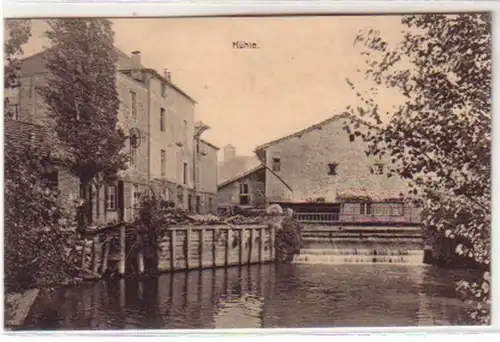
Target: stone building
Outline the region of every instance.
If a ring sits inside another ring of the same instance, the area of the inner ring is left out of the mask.
[[[343,128],[350,114],[341,114],[305,129],[257,147],[255,151],[261,162],[266,165],[265,190],[267,203],[279,203],[300,212],[313,212],[330,213],[328,220],[337,220],[371,222],[376,220],[405,222],[419,220],[419,210],[402,203],[407,190],[407,184],[403,179],[395,177],[389,178],[382,174],[387,161],[367,157],[365,143],[353,134],[349,135]],[[360,122],[361,129],[368,126]]]
[[[195,211],[199,213],[209,213],[216,214],[218,205],[217,184],[218,180],[217,159],[219,148],[208,142],[206,140],[200,139],[199,145],[196,149],[195,156],[196,177],[197,181],[194,201]]]
[[[250,206],[258,208],[265,207],[266,202],[265,189],[265,183],[266,171],[264,165],[260,165],[252,169],[224,182],[219,184],[218,189],[218,199],[220,207],[225,207],[241,205],[242,206]]]
[[[210,211],[210,206],[216,206],[217,184],[217,148],[204,140],[201,144],[207,155],[201,156],[194,133],[195,129],[194,113],[196,101],[173,83],[169,72],[165,70],[162,74],[141,64],[141,53],[135,50],[130,56],[117,49],[118,58],[116,79],[120,105],[118,115],[118,126],[122,128],[129,137],[134,137],[137,143],[133,146],[128,138],[125,148],[130,157],[129,168],[119,173],[116,183],[99,190],[93,201],[93,220],[100,223],[116,220],[131,220],[134,215],[134,208],[141,194],[146,191],[153,191],[156,195],[165,197],[186,209],[197,209],[201,214]],[[50,126],[47,115],[47,108],[36,88],[43,85],[47,72],[43,60],[46,50],[22,60],[20,87],[7,93],[8,107],[15,120],[45,126]],[[71,182],[71,186],[61,191],[64,193],[79,193],[78,182]],[[200,194],[197,193],[195,182],[200,182]],[[196,167],[200,169],[195,174],[195,164],[198,159],[202,160]]]

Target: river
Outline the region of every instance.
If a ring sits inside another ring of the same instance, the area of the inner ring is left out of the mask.
[[[222,269],[171,273],[140,281],[122,280],[91,282],[68,288],[59,289],[39,296],[25,322],[24,330],[72,330],[163,329],[244,328],[357,327],[425,326],[434,325],[469,325],[466,303],[456,296],[455,285],[456,280],[472,276],[461,270],[446,270],[424,265],[356,264],[293,264],[281,265],[268,264]]]

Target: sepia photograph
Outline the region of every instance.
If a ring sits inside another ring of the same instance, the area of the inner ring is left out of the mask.
[[[4,26],[4,330],[35,331],[320,328],[483,326],[491,325],[491,212],[492,58],[492,14],[488,12],[425,13],[192,16],[188,17],[90,17],[6,18]]]

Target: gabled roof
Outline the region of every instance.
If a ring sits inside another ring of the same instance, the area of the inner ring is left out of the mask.
[[[242,173],[238,175],[219,184],[218,187],[219,188],[223,187],[229,184],[239,180],[252,174],[259,171],[264,169],[266,167],[262,164]]]
[[[219,149],[220,151],[220,148],[207,141],[203,139],[200,139],[201,142],[209,146],[218,151]]]
[[[139,69],[135,69],[150,74],[153,76],[176,91],[194,104],[198,103],[190,96],[177,86],[167,79],[157,71],[155,69],[149,68],[141,68]],[[134,69],[128,68],[119,68],[118,71],[124,74],[129,75],[134,71]]]
[[[298,137],[305,133],[318,129],[321,129],[324,125],[337,120],[342,119],[351,119],[365,125],[370,126],[369,124],[361,120],[346,112],[339,114],[329,118],[319,123],[313,125],[304,129],[269,142],[261,145],[255,148],[255,152],[265,149],[272,145],[277,143],[294,137]]]

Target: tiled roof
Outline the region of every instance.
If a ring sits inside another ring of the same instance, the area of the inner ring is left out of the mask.
[[[62,167],[62,161],[65,157],[66,153],[61,149],[57,147],[57,139],[51,134],[49,129],[41,125],[4,118],[4,141],[12,144],[15,149],[25,149],[31,141],[33,146],[39,147],[39,151],[49,156],[54,166],[58,165]]]
[[[4,138],[12,143],[21,147],[22,143],[28,143],[31,139],[35,142],[41,143],[45,138],[47,134],[44,127],[39,125],[5,118],[4,123]]]
[[[42,51],[27,57],[21,60],[21,75],[25,75],[42,74],[46,72],[45,65],[43,59],[47,52],[51,51],[51,47]],[[117,69],[127,69],[131,68],[132,64],[131,57],[119,49],[115,47],[118,59],[117,64]],[[140,66],[142,69],[143,67],[141,64]]]
[[[152,74],[155,77],[163,82],[167,84],[173,89],[193,103],[195,104],[198,103],[194,99],[181,89],[154,69],[150,68],[145,68],[141,67],[140,70],[144,72]],[[127,75],[129,75],[132,73],[133,69],[129,68],[122,68],[120,65],[117,69],[121,72]]]
[[[236,181],[254,173],[265,168],[265,166],[264,165],[260,165],[256,167],[255,167],[236,176],[230,179],[226,180],[218,185],[218,188],[220,188],[225,186]]]
[[[274,140],[270,142],[261,145],[255,148],[255,152],[265,149],[271,145],[293,137],[299,136],[307,132],[312,131],[316,129],[321,129],[323,125],[327,124],[334,121],[341,119],[351,119],[365,125],[370,126],[369,124],[361,120],[346,112],[331,117],[321,122],[308,127],[302,130],[296,132]]]

